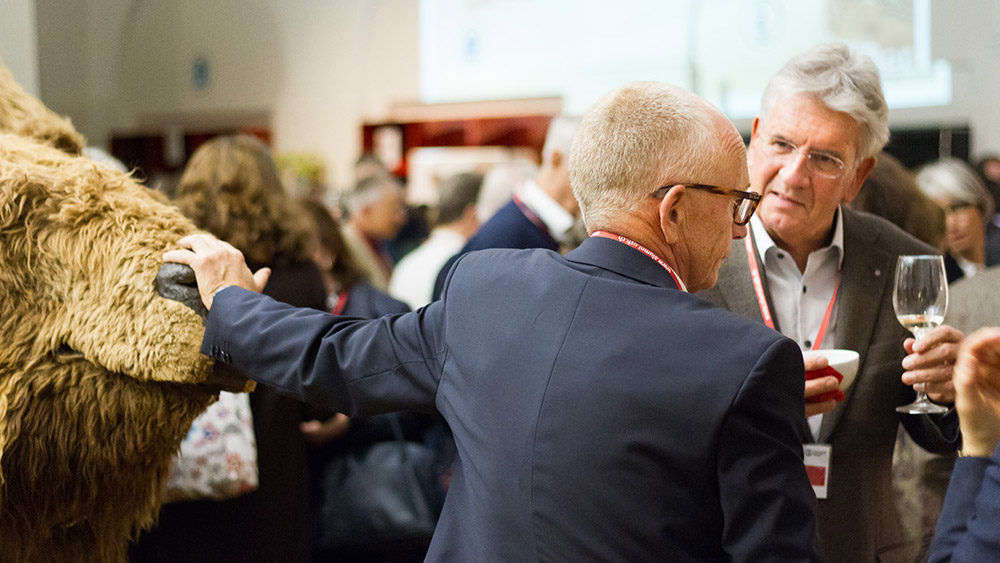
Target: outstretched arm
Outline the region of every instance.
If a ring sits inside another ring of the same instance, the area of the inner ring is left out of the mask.
[[[262,291],[270,275],[270,269],[263,268],[254,273],[249,270],[241,252],[230,244],[209,234],[202,233],[183,237],[177,242],[182,248],[166,252],[163,257],[165,262],[175,262],[189,265],[195,273],[201,298],[207,309],[211,309],[214,296],[217,291],[230,286],[238,286],[258,293]]]

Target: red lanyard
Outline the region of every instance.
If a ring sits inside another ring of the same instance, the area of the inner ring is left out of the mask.
[[[679,288],[683,291],[687,292],[686,286],[673,269],[669,265],[653,252],[641,245],[623,236],[614,234],[604,231],[596,231],[590,235],[605,238],[616,240],[645,254],[663,267],[671,276]]]
[[[515,204],[526,218],[532,223],[543,233],[550,238],[554,239],[547,226],[538,215],[534,212],[521,200],[520,196],[515,194],[513,200]]]
[[[330,309],[330,313],[336,315],[340,315],[343,311],[346,306],[346,303],[350,292],[349,290],[345,290],[338,293],[337,300],[333,307]]]
[[[774,330],[775,326],[766,298],[763,287],[763,282],[756,257],[755,246],[751,239],[750,232],[744,239],[753,285],[765,325]],[[837,282],[831,298],[811,349],[819,350],[827,330],[839,288],[840,274],[838,270]]]

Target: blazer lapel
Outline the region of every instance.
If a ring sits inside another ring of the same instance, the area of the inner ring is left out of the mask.
[[[863,377],[866,369],[866,356],[871,343],[876,322],[885,293],[891,290],[890,282],[893,277],[895,256],[882,250],[877,243],[877,233],[862,229],[851,211],[842,206],[841,210],[844,214],[844,253],[839,290],[835,347],[858,351],[860,355],[858,377]],[[828,442],[832,433],[851,400],[855,390],[860,386],[856,383],[845,392],[845,401],[831,412],[823,416],[818,440],[824,443]]]

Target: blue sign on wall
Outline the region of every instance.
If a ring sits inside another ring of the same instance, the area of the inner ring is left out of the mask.
[[[192,76],[192,85],[196,91],[203,91],[207,89],[211,81],[211,68],[209,60],[203,56],[199,56],[194,59],[191,66]]]

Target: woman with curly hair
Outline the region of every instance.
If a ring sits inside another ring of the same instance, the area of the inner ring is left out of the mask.
[[[309,503],[307,445],[298,425],[305,419],[305,404],[282,396],[267,386],[259,385],[250,397],[258,450],[259,489],[228,501],[202,500],[173,503],[164,507],[157,527],[142,537],[133,552],[132,561],[301,562],[309,561],[308,520]],[[295,306],[326,310],[326,292],[321,272],[312,261],[313,243],[312,222],[285,192],[268,146],[253,136],[240,135],[217,137],[203,144],[191,157],[175,193],[176,205],[199,227],[230,243],[243,252],[251,268],[269,267],[273,270],[264,293]]]

